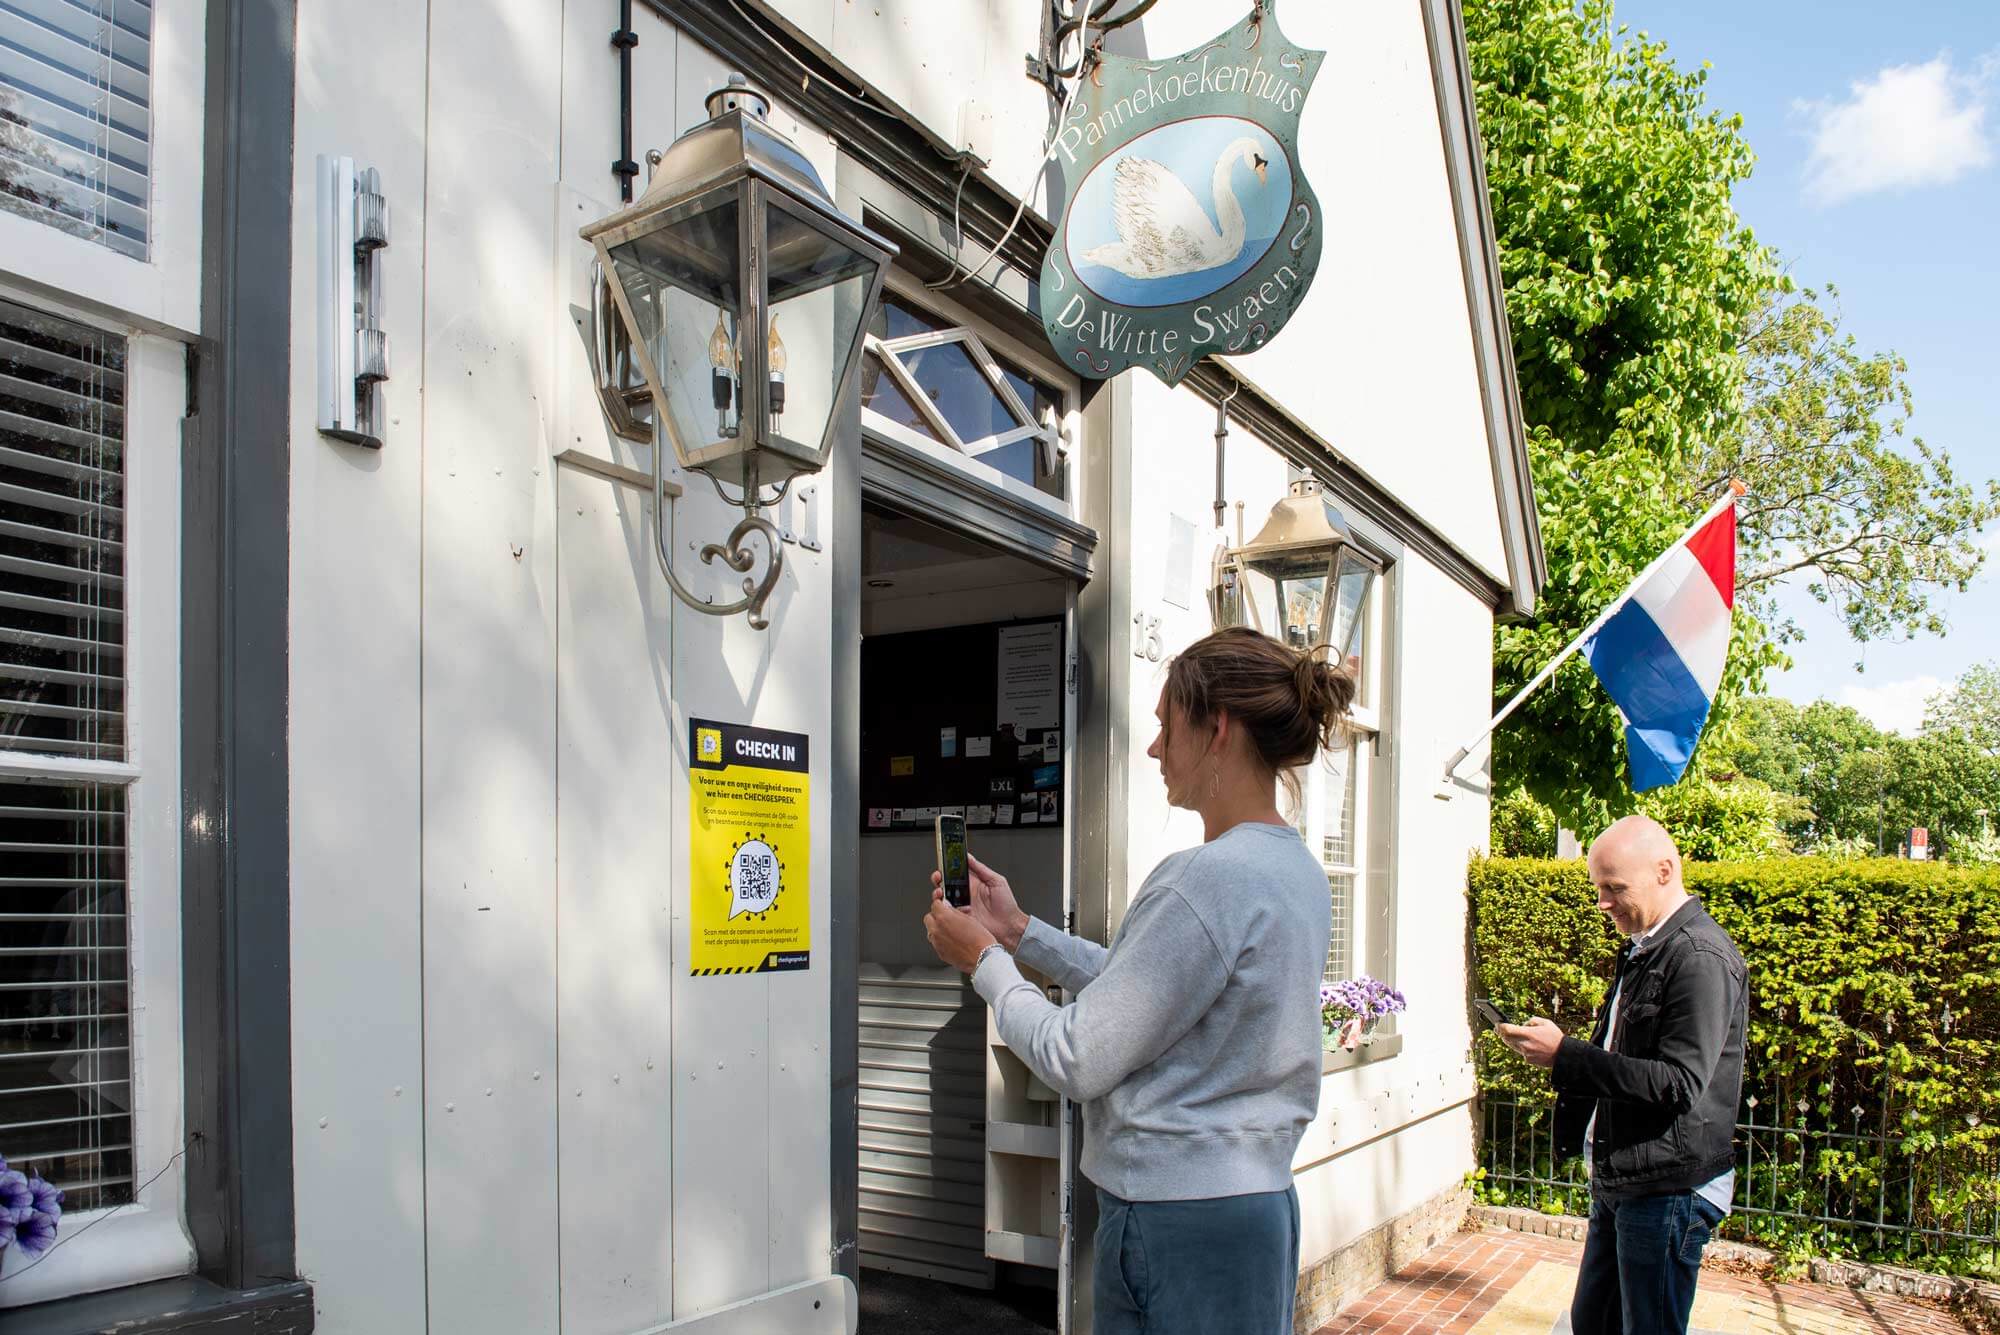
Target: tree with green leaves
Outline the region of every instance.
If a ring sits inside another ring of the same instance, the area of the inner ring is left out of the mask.
[[[1756,697],[1746,700],[1729,725],[1710,738],[1703,758],[1711,773],[1739,775],[1796,798],[1799,805],[1787,815],[1786,832],[1806,852],[1827,841],[1866,835],[1872,851],[1879,824],[1887,835],[1888,790],[1891,782],[1890,737],[1855,709],[1821,700],[1802,707],[1778,697]]]
[[[1745,481],[1749,492],[1739,506],[1739,595],[1782,640],[1798,639],[1797,626],[1779,614],[1774,597],[1782,583],[1799,587],[1835,612],[1853,639],[1864,642],[1888,634],[1945,633],[1933,596],[1942,589],[1964,590],[1983,562],[1979,530],[2000,514],[2000,481],[1975,486],[1956,479],[1948,453],[1915,438],[1900,446],[1913,406],[1904,360],[1890,352],[1866,353],[1841,329],[1837,290],[1829,285],[1824,292],[1773,284],[1743,339],[1743,407],[1735,429],[1704,440],[1683,478],[1689,484],[1682,505],[1693,510],[1732,477]]]
[[[1495,694],[1509,698],[1621,592],[1737,476],[1751,489],[1739,512],[1739,595],[1727,671],[1712,709],[1712,732],[1755,692],[1797,631],[1777,610],[1778,588],[1793,581],[1832,607],[1855,639],[1944,630],[1932,600],[1942,588],[1962,588],[1980,565],[1979,528],[2000,514],[2000,487],[1960,483],[1945,452],[1902,439],[1911,404],[1904,363],[1892,354],[1864,353],[1840,327],[1835,292],[1798,291],[1734,211],[1730,195],[1754,164],[1740,121],[1705,104],[1705,69],[1681,70],[1662,43],[1615,25],[1611,0],[1465,0],[1465,24],[1549,576],[1535,622],[1496,631]],[[1496,790],[1522,790],[1580,830],[1638,805],[1628,788],[1622,724],[1581,657],[1567,664],[1493,739]]]
[[[1609,0],[1469,0],[1466,22],[1503,276],[1550,575],[1536,622],[1497,632],[1494,685],[1502,699],[1521,687],[1693,520],[1685,480],[1710,440],[1736,432],[1742,408],[1740,342],[1774,277],[1775,265],[1730,207],[1731,190],[1753,165],[1739,120],[1705,106],[1705,72],[1677,69],[1661,44],[1615,27]],[[1577,828],[1590,828],[1633,803],[1626,787],[1622,725],[1580,658],[1565,666],[1495,738],[1494,771],[1502,787],[1522,786]],[[1720,709],[1777,656],[1754,617],[1739,618]]]
[[[1954,685],[1933,695],[1926,703],[1924,731],[1929,734],[1957,734],[1988,755],[2000,755],[2000,664],[1987,662],[1970,667]]]
[[[1703,762],[1711,775],[1736,774],[1797,799],[1797,808],[1785,816],[1785,829],[1802,851],[1817,852],[1858,842],[1894,854],[1914,826],[1930,829],[1933,843],[1950,855],[1965,840],[1979,834],[1990,818],[2000,817],[2000,760],[1967,732],[1947,727],[1930,728],[1914,738],[1884,732],[1852,708],[1820,700],[1803,707],[1775,697],[1747,700],[1727,731],[1712,739]]]

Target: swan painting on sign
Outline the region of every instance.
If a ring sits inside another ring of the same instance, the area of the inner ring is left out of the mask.
[[[1049,181],[1058,224],[1041,269],[1039,301],[1045,332],[1064,363],[1084,375],[1101,379],[1141,365],[1172,386],[1206,354],[1252,352],[1273,337],[1299,306],[1316,270],[1324,232],[1318,200],[1300,171],[1296,143],[1305,98],[1325,54],[1292,44],[1276,23],[1277,0],[1261,0],[1235,27],[1195,50],[1171,58],[1145,59],[1093,52],[1057,128]]]
[[[1258,124],[1237,117],[1199,117],[1152,130],[1097,165],[1079,187],[1062,241],[1078,279],[1099,297],[1128,306],[1158,307],[1199,298],[1228,285],[1262,259],[1279,236],[1291,203],[1291,164],[1281,144]]]

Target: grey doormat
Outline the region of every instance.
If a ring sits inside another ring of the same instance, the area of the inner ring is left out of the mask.
[[[963,1288],[932,1280],[869,1269],[862,1272],[859,1288],[859,1335],[958,1335],[962,1332],[975,1332],[979,1335],[1055,1335],[1057,1314],[1055,1293],[1045,1289],[1003,1286],[990,1292]]]

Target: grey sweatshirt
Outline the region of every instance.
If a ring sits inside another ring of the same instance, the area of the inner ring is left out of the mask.
[[[1081,1170],[1097,1186],[1127,1200],[1201,1199],[1286,1189],[1297,1143],[1317,1109],[1322,1061],[1318,993],[1329,941],[1331,909],[1327,878],[1294,830],[1276,825],[1245,822],[1202,846],[1166,857],[1148,877],[1109,950],[1031,919],[1017,957],[1075,995],[1068,1006],[1054,1006],[1003,951],[990,952],[972,978],[1008,1047],[1046,1084],[1086,1105]]]

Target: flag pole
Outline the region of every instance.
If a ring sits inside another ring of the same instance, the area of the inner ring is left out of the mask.
[[[1549,680],[1564,662],[1573,655],[1631,600],[1639,587],[1698,532],[1748,492],[1741,480],[1731,479],[1728,490],[1674,542],[1665,549],[1629,583],[1625,590],[1576,636],[1479,731],[1457,750],[1445,767],[1441,782],[1448,787],[1455,772],[1477,746],[1491,736],[1532,693]]]

